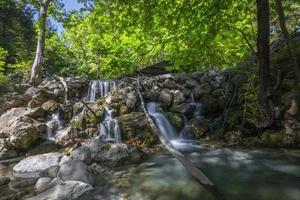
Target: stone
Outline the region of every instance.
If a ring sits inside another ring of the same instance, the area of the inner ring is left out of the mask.
[[[137,93],[133,91],[131,92],[129,92],[126,96],[126,100],[125,100],[127,107],[131,110],[133,110],[136,106],[138,100]]]
[[[184,114],[186,117],[191,118],[193,115],[195,107],[193,105],[189,104],[182,104],[175,106],[171,107],[171,109],[169,109],[173,112],[176,112]]]
[[[41,134],[45,132],[46,128],[45,124],[40,123],[37,121],[26,116],[24,116],[24,112],[25,114],[27,110],[28,109],[21,107],[17,108],[13,108],[9,110],[0,116],[0,137],[5,138],[6,138],[13,147],[17,149],[26,149],[34,143],[40,138]]]
[[[179,90],[177,90],[174,92],[173,105],[178,105],[185,102],[185,94]]]
[[[59,177],[63,180],[67,181],[68,180],[78,181],[86,183],[92,185],[94,184],[94,176],[91,170],[86,164],[81,161],[77,160],[70,160],[61,164],[57,175]]]
[[[275,132],[267,131],[263,133],[262,132],[261,138],[262,144],[269,147],[280,147],[284,146],[284,138],[285,134],[282,132]]]
[[[129,164],[139,162],[142,157],[141,153],[136,149],[136,147],[125,144],[119,143],[115,143],[117,144],[109,144],[108,149],[104,149],[93,159],[96,161],[102,163],[102,164],[110,167],[114,167],[121,166],[125,164]]]
[[[186,79],[185,85],[186,87],[192,89],[199,85],[197,81],[193,79],[188,79],[187,81]]]
[[[43,103],[41,107],[43,107],[41,108],[47,112],[52,112],[56,111],[59,107],[60,106],[59,103],[58,103],[55,101],[51,99]]]
[[[221,97],[219,96],[224,96],[224,90],[222,89],[217,89],[215,90],[211,93],[213,97],[214,96],[216,98]]]
[[[193,93],[193,94],[196,99],[199,99],[205,95],[210,93],[211,91],[211,86],[207,83],[203,83],[205,84],[202,84],[194,88]]]
[[[203,72],[193,72],[191,75],[192,78],[196,80],[200,80],[201,78],[204,74]]]
[[[162,86],[165,88],[172,89],[177,89],[178,87],[176,83],[172,80],[171,79],[167,79],[163,82]]]
[[[31,186],[35,184],[37,180],[37,178],[26,178],[22,179],[16,179],[12,180],[10,184],[12,188],[18,189],[21,188],[25,188]]]
[[[159,99],[159,100],[164,106],[169,107],[171,105],[173,97],[172,92],[168,89],[164,89],[160,92]]]
[[[78,181],[65,181],[59,178],[54,178],[48,185],[44,191],[40,193],[33,197],[26,199],[29,200],[61,200],[65,199],[72,200],[90,200],[94,199],[94,189],[91,185]]]
[[[176,113],[169,112],[165,113],[166,116],[174,127],[178,130],[181,130],[182,129],[184,125],[184,121],[181,115],[182,114]]]
[[[210,77],[206,74],[204,74],[201,78],[200,80],[201,84],[209,83],[210,81]]]
[[[6,147],[2,146],[0,148],[0,160],[2,160],[12,158],[17,157],[17,153],[16,151],[11,149],[7,149]]]
[[[45,112],[41,107],[38,107],[34,108],[30,109],[30,108],[25,112],[24,116],[25,116],[35,119],[40,118],[44,118],[45,114]]]
[[[66,146],[73,143],[74,139],[79,137],[79,135],[76,130],[70,127],[68,127],[57,131],[55,137],[54,135],[55,140],[55,144],[56,143],[62,146]]]
[[[15,177],[40,177],[40,172],[41,172],[53,166],[59,165],[61,160],[63,156],[62,154],[57,152],[43,154],[27,157],[22,160],[13,167],[13,172]]]
[[[34,187],[34,191],[37,193],[41,193],[42,192],[46,189],[48,185],[52,180],[52,178],[48,177],[41,177],[43,178],[39,178]]]
[[[10,182],[10,178],[5,176],[0,176],[0,186],[6,185]]]
[[[74,160],[79,160],[87,164],[91,164],[92,160],[91,156],[91,152],[89,148],[85,146],[82,146],[74,150],[70,153],[70,155],[73,159]]]
[[[204,110],[203,110],[205,115],[206,113],[207,115],[211,114],[215,114],[218,109],[218,103],[217,101],[213,96],[209,95],[205,95],[205,96],[201,98],[200,102],[202,103]]]
[[[13,93],[11,94],[9,93],[5,95],[0,97],[0,115],[1,115],[8,110],[12,108],[17,107],[25,106],[30,100],[30,96],[26,95],[20,95]]]

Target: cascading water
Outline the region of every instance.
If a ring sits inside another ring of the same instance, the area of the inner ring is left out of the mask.
[[[149,114],[153,119],[160,131],[166,139],[173,139],[177,138],[178,134],[178,133],[176,130],[169,121],[162,113],[158,111],[158,104],[153,102],[149,102],[151,103],[147,103],[147,109]]]
[[[99,98],[106,96],[110,91],[116,87],[116,82],[111,80],[92,80],[89,85],[88,93],[87,98],[88,101],[94,101],[98,99]]]
[[[100,138],[104,140],[119,142],[121,141],[121,135],[119,125],[116,119],[114,118],[113,117],[113,110],[111,110],[106,107],[105,109],[106,111],[104,119],[100,124]]]
[[[54,113],[48,117],[46,122],[47,130],[46,129],[47,138],[50,140],[54,140],[54,134],[55,136],[54,132],[55,130],[59,130],[63,129],[63,125],[60,118],[60,114],[59,109],[58,111]]]

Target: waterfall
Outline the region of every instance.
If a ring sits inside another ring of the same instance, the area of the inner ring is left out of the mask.
[[[121,136],[120,129],[119,125],[117,121],[113,116],[113,110],[111,110],[106,107],[105,108],[106,111],[104,119],[100,124],[99,131],[100,129],[100,138],[104,140],[112,140],[116,142],[121,142]]]
[[[116,87],[116,82],[111,80],[92,80],[89,85],[88,93],[87,98],[88,101],[94,101],[98,99],[107,95],[110,91]]]
[[[64,78],[63,77],[59,77],[59,79],[62,84],[64,88],[65,93],[64,94],[64,102],[66,106],[68,103],[68,97],[67,99],[68,95],[68,87],[66,82]]]
[[[149,114],[153,119],[163,136],[168,139],[175,139],[178,135],[177,131],[176,130],[169,121],[166,116],[162,115],[164,114],[158,111],[158,104],[153,102],[149,103],[147,103],[147,109]]]
[[[58,109],[58,111],[49,116],[48,117],[46,121],[47,131],[46,129],[47,138],[50,140],[54,140],[54,137],[55,133],[54,135],[55,130],[59,130],[63,129],[63,125],[60,118],[60,112]]]

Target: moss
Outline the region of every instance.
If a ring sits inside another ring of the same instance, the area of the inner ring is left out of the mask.
[[[271,147],[278,147],[283,146],[284,133],[282,132],[273,132],[267,131],[262,134],[261,138],[263,145]]]
[[[171,123],[176,129],[180,130],[182,129],[184,125],[184,121],[181,115],[182,114],[170,112],[166,112],[165,114],[168,119],[169,119]]]
[[[70,121],[70,124],[71,128],[77,128],[82,130],[85,129],[86,119],[86,117],[82,115],[80,115],[76,117]]]

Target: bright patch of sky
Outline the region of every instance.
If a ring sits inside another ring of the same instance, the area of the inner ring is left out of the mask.
[[[67,12],[73,10],[78,10],[83,7],[83,4],[77,2],[77,0],[62,0],[63,4],[64,2],[64,7]],[[57,29],[58,34],[59,33],[63,32],[64,29],[61,23],[54,21],[56,20],[51,20],[54,25]]]

